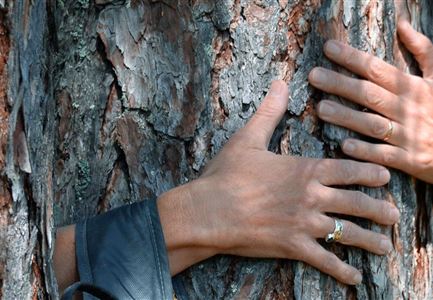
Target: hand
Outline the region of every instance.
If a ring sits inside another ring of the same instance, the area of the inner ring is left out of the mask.
[[[269,93],[256,113],[246,126],[235,134],[217,156],[208,164],[200,178],[187,184],[182,192],[189,195],[188,200],[169,201],[177,196],[163,195],[159,201],[161,220],[169,251],[170,264],[181,264],[182,259],[187,260],[188,252],[197,258],[194,248],[207,250],[209,255],[220,253],[253,257],[274,257],[301,260],[347,284],[358,284],[362,279],[360,272],[323,248],[316,240],[334,231],[334,220],[325,213],[335,213],[363,217],[382,224],[395,224],[399,218],[399,212],[393,205],[385,201],[374,199],[358,191],[344,190],[332,187],[357,184],[375,187],[386,184],[390,178],[389,172],[383,167],[377,165],[346,160],[323,160],[277,155],[266,150],[272,133],[288,107],[288,86],[283,82],[274,82]],[[393,248],[390,240],[384,235],[364,229],[348,221],[343,221],[344,229],[341,243],[359,247],[378,254],[386,254]],[[184,242],[193,235],[194,241]],[[183,262],[183,268],[191,264]]]
[[[427,182],[433,183],[433,46],[427,37],[415,31],[407,21],[399,21],[398,26],[398,33],[401,40],[407,48],[415,57],[423,73],[423,77],[414,76],[405,73],[375,57],[363,52],[356,50],[337,41],[328,41],[325,45],[325,53],[328,58],[367,80],[357,79],[321,68],[314,68],[310,74],[309,79],[312,85],[329,93],[338,95],[361,105],[378,113],[360,112],[334,102],[325,100],[318,104],[318,116],[324,120],[347,128],[380,140],[386,140],[387,143],[369,143],[355,139],[348,139],[343,142],[342,147],[343,152],[353,157],[398,169]]]

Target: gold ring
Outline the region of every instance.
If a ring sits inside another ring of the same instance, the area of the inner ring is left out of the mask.
[[[393,127],[393,122],[389,120],[388,127],[388,129],[386,133],[384,138],[383,139],[384,141],[388,141],[390,138],[393,132],[394,126]]]
[[[339,219],[334,219],[335,225],[334,231],[326,236],[325,240],[327,243],[331,243],[340,241],[342,239],[343,233],[343,224],[341,220]]]

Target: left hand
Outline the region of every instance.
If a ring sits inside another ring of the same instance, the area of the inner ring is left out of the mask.
[[[338,95],[361,105],[378,113],[361,112],[328,100],[321,101],[317,108],[319,117],[324,120],[347,128],[368,136],[384,141],[378,144],[366,142],[351,138],[344,141],[342,147],[343,152],[353,157],[398,169],[427,182],[433,183],[433,45],[427,37],[415,31],[407,21],[399,21],[398,26],[398,33],[401,40],[417,61],[423,73],[423,77],[414,76],[403,72],[376,57],[348,46],[336,41],[328,41],[324,49],[326,56],[333,61],[366,79],[366,80],[352,78],[323,68],[314,68],[309,76],[309,80],[312,85],[326,92]]]

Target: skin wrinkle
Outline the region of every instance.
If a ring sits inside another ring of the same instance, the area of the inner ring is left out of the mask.
[[[389,120],[379,115],[392,117],[393,130],[390,138],[377,145],[360,141],[355,139],[349,139],[353,150],[349,152],[344,140],[342,150],[356,158],[394,167],[429,183],[433,183],[433,145],[431,137],[433,130],[433,107],[430,102],[433,97],[433,85],[430,79],[433,73],[433,65],[429,63],[433,61],[432,44],[425,36],[415,31],[406,21],[402,20],[397,26],[400,39],[417,60],[423,72],[424,78],[407,74],[373,56],[335,41],[330,41],[325,48],[325,54],[334,62],[343,66],[357,74],[374,82],[370,88],[369,95],[380,95],[380,90],[383,88],[391,92],[398,101],[398,105],[390,103],[389,99],[381,98],[383,104],[379,106],[371,105],[368,98],[357,102],[357,95],[362,93],[362,85],[358,83],[358,88],[349,90],[327,82],[335,82],[336,78],[343,78],[342,81],[349,80],[346,76],[327,71],[327,79],[322,83],[317,83],[314,74],[318,70],[314,69],[309,77],[311,84],[325,91],[344,97],[376,111],[372,113],[356,111],[343,105],[332,103],[335,113],[331,115],[322,114],[320,107],[329,101],[319,103],[318,116],[328,122],[342,126],[382,141],[388,132]],[[337,56],[328,50],[335,47],[340,48],[341,55]],[[397,107],[399,113],[388,115],[391,107]],[[351,116],[349,118],[340,119],[341,115]],[[361,83],[361,79],[350,79]],[[346,59],[349,55],[351,60]],[[363,68],[364,64],[368,68]],[[420,105],[424,109],[419,109]]]
[[[332,186],[359,184],[375,187],[388,183],[390,175],[386,169],[378,165],[345,160],[321,160],[299,157],[290,157],[287,161],[276,155],[270,155],[266,147],[274,130],[284,113],[288,103],[287,83],[279,81],[272,84],[269,94],[247,125],[235,135],[217,156],[210,161],[199,180],[192,181],[160,196],[158,206],[161,222],[166,240],[177,251],[169,251],[170,268],[172,275],[197,262],[219,253],[252,257],[279,257],[301,260],[347,284],[358,284],[362,278],[359,271],[342,261],[334,254],[324,249],[315,239],[333,231],[334,220],[324,213],[339,213],[342,208],[347,209],[344,213],[372,219],[388,225],[398,222],[398,215],[394,215],[392,204],[384,205],[384,200],[373,199],[359,192],[353,193],[350,201],[341,200],[339,207],[332,207],[336,192],[343,200],[349,192]],[[414,142],[412,133],[418,130],[430,131],[431,119],[422,120],[433,114],[415,112],[411,115],[405,115],[406,101],[423,101],[433,98],[432,94],[414,98],[406,91],[402,105],[403,116],[397,119],[392,144],[372,144],[352,139],[348,140],[356,147],[352,153],[353,157],[370,160],[374,163],[398,162],[400,169],[433,184],[433,166],[418,165],[432,162],[433,153],[430,142],[419,145]],[[399,97],[402,90],[432,91],[430,81],[408,75],[372,56],[338,43],[342,50],[352,54],[349,61],[342,56],[333,56],[325,51],[329,58],[373,82],[372,88],[380,86]],[[394,246],[385,235],[364,229],[353,223],[343,220],[344,228],[342,244],[360,247],[378,254],[387,254]],[[371,113],[349,111],[350,118],[346,118],[344,125],[350,129],[365,128],[354,122],[374,124],[385,118]],[[329,77],[342,75],[326,71],[328,77],[322,84],[318,84],[312,75],[317,69],[309,77],[312,84],[329,92],[355,94],[361,92],[355,89],[337,90],[339,86],[331,83],[336,81]],[[179,216],[183,211],[174,211],[175,202],[188,206],[190,215],[201,216],[193,220],[193,224],[185,224],[185,220],[192,219]],[[318,189],[327,189],[330,195],[323,195],[321,206],[311,200],[313,195],[309,188],[315,185]],[[417,34],[407,26],[399,25],[400,38]],[[380,136],[387,127],[378,126],[376,131],[371,127],[370,135]],[[294,220],[287,221],[287,212],[282,212],[281,207],[291,207]],[[188,226],[200,230],[200,236],[197,240],[188,231]],[[56,269],[57,274],[72,272],[68,266],[60,266]],[[423,64],[426,74],[430,74],[425,58],[418,56],[419,63]],[[327,121],[337,123],[336,113],[327,116]],[[377,108],[379,114],[386,115],[386,105]],[[394,151],[390,160],[382,159],[388,151]],[[244,182],[246,188],[239,194],[237,187]],[[338,112],[346,108],[334,103],[334,109]],[[273,232],[276,236],[265,236],[259,232]],[[298,241],[294,242],[286,236],[298,236]],[[186,230],[172,231],[179,226],[185,226]],[[418,156],[426,157],[422,162],[413,159]],[[266,182],[275,182],[271,190]],[[286,169],[303,171],[290,173]],[[365,148],[362,153],[358,152],[361,146]],[[420,122],[423,127],[413,127]],[[176,242],[183,246],[176,249]],[[62,239],[58,239],[56,243],[62,243]]]
[[[162,194],[159,198],[157,204],[167,248],[171,275],[175,275],[193,264],[220,253],[251,257],[273,257],[293,259],[300,259],[348,284],[357,284],[361,278],[359,271],[344,262],[315,242],[316,238],[323,238],[334,229],[334,219],[325,214],[341,212],[351,214],[350,207],[351,201],[344,200],[344,190],[332,187],[356,184],[371,186],[381,186],[389,181],[390,176],[387,170],[377,165],[346,160],[318,159],[277,155],[268,151],[267,144],[287,107],[289,93],[286,82],[278,81],[272,84],[269,94],[263,101],[257,112],[243,129],[234,135],[218,155],[210,161],[200,178]],[[343,220],[348,235],[343,234],[341,243],[358,246],[378,254],[385,253],[377,241],[388,240],[387,246],[391,247],[390,241],[382,234],[369,231],[351,222]],[[398,220],[378,215],[383,200],[357,196],[360,201],[369,201],[368,205],[378,208],[373,210],[359,210],[355,213],[361,217],[369,217],[384,224],[392,224]],[[325,188],[332,192],[328,193],[329,198],[319,204],[316,194]],[[314,256],[298,257],[305,245],[312,245]],[[323,265],[323,261],[332,259],[334,268]],[[340,195],[339,207],[335,207],[333,200],[336,195]],[[299,236],[297,240],[287,239],[286,236]],[[57,270],[67,267],[58,265]],[[261,135],[255,135],[260,128]],[[67,286],[67,282],[62,282],[62,286]]]

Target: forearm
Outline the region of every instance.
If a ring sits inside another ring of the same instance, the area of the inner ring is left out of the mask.
[[[56,233],[55,247],[53,256],[54,268],[58,285],[59,292],[62,292],[65,288],[78,280],[78,275],[76,263],[75,248],[75,225],[71,225],[65,227],[59,228]]]
[[[301,260],[312,265],[345,283],[356,284],[362,279],[359,271],[344,262],[317,243],[316,239],[325,237],[335,229],[335,220],[326,213],[348,215],[367,218],[382,224],[393,224],[399,221],[393,205],[361,193],[333,187],[358,184],[376,187],[386,184],[391,176],[387,170],[377,165],[344,160],[324,160],[276,155],[267,150],[272,133],[287,109],[289,94],[285,82],[276,82],[254,116],[243,129],[231,138],[218,155],[208,163],[200,178],[163,194],[158,199],[128,206],[91,219],[77,225],[77,235],[88,234],[85,239],[77,239],[77,252],[74,243],[74,226],[68,231],[59,230],[55,256],[56,272],[61,289],[76,280],[77,274],[74,254],[78,252],[80,271],[91,263],[85,261],[87,249],[91,250],[91,259],[102,272],[96,272],[87,278],[98,275],[99,282],[108,283],[109,288],[122,296],[131,293],[119,279],[131,275],[137,283],[148,277],[150,284],[159,283],[157,287],[149,290],[151,298],[159,299],[162,294],[171,295],[171,276],[190,266],[218,253],[254,257],[271,257]],[[339,243],[360,247],[377,254],[387,253],[392,246],[387,236],[364,229],[343,219],[345,231]],[[106,263],[105,250],[116,258],[114,266]],[[80,279],[85,280],[88,273],[84,271]],[[135,295],[142,295],[134,288]]]
[[[192,265],[216,254],[216,251],[207,245],[205,241],[208,240],[207,235],[197,223],[197,216],[193,213],[191,197],[189,186],[184,185],[171,190],[160,196],[157,202],[158,210],[166,244],[171,275],[173,276]],[[75,225],[71,225],[57,230],[56,240],[54,254],[54,268],[59,288],[61,292],[68,286],[79,280],[76,261],[75,248]]]

